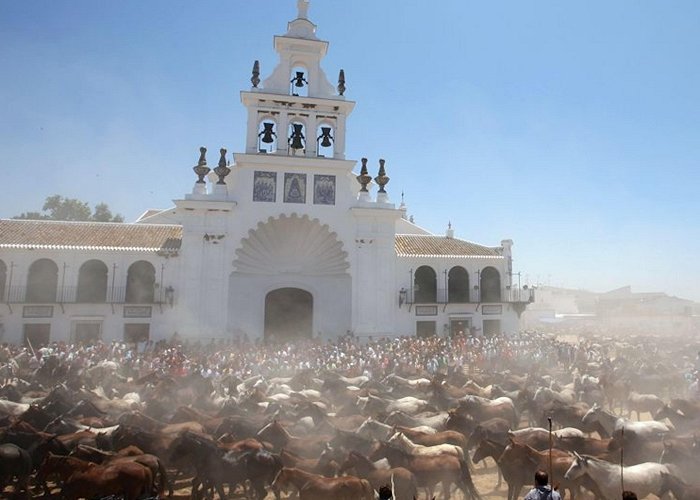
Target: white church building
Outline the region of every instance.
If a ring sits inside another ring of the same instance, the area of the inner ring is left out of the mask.
[[[280,61],[267,79],[261,80],[257,60],[253,68],[252,87],[239,95],[248,112],[245,150],[229,158],[225,149],[210,155],[202,148],[195,168],[195,187],[166,210],[148,210],[134,223],[104,223],[16,220],[0,220],[0,341],[40,345],[50,341],[153,340],[173,337],[210,339],[242,337],[257,339],[333,338],[351,332],[360,337],[463,334],[490,335],[518,330],[519,316],[533,297],[533,291],[512,282],[512,240],[505,239],[497,246],[484,246],[454,237],[452,228],[437,236],[409,221],[403,203],[397,207],[386,193],[389,180],[382,159],[357,161],[345,158],[347,120],[356,104],[345,97],[344,73],[340,69],[337,86],[331,84],[321,65],[329,44],[317,38],[315,25],[308,19],[308,0],[298,0],[298,17],[289,23],[287,33],[273,38]]]

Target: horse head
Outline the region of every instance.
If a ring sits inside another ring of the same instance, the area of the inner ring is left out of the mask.
[[[574,451],[575,460],[574,460],[569,468],[566,472],[564,476],[565,479],[570,480],[576,479],[584,475],[586,471],[587,463],[587,457],[579,455],[578,453]]]

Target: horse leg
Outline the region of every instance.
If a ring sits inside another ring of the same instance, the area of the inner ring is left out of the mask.
[[[195,475],[192,480],[191,487],[191,498],[194,500],[198,500],[199,498],[199,487],[201,483],[199,477]]]
[[[16,489],[15,490],[18,497],[20,492],[24,492],[25,499],[31,498],[29,486],[29,476],[18,476]]]
[[[266,496],[266,490],[265,486],[264,481],[258,480],[254,481],[253,481],[252,485],[258,499],[259,500],[263,500]]]
[[[450,493],[451,491],[451,482],[447,481],[443,481],[442,483],[443,487],[443,496],[444,500],[449,500],[451,497]]]
[[[500,489],[500,488],[502,484],[502,479],[503,479],[500,467],[496,466],[497,472],[497,483],[495,487],[495,489]]]
[[[221,482],[215,484],[215,488],[218,493],[221,500],[226,500],[229,498],[228,497],[224,490],[223,485]]]

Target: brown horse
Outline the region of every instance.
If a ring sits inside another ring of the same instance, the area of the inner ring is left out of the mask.
[[[281,470],[273,481],[272,488],[278,496],[281,489],[286,489],[291,485],[298,489],[300,500],[375,500],[374,491],[368,480],[350,476],[346,476],[334,478],[328,478],[309,473],[298,469],[285,467]]]
[[[379,490],[382,486],[392,485],[397,499],[411,499],[417,497],[417,482],[413,473],[407,469],[400,467],[388,469],[377,469],[375,465],[366,457],[356,452],[350,452],[341,467],[339,473],[343,473],[348,471],[352,471],[359,477],[368,480],[375,490]]]
[[[164,489],[168,487],[169,495],[173,496],[173,486],[169,483],[167,472],[161,460],[154,455],[149,454],[145,454],[138,448],[131,446],[123,449],[118,452],[109,452],[87,446],[81,445],[71,452],[71,456],[99,464],[105,465],[123,462],[136,462],[150,469],[154,480],[154,492],[162,496]]]
[[[122,462],[101,466],[92,464],[86,469],[74,472],[65,482],[62,491],[62,497],[68,500],[83,498],[90,498],[96,494],[101,496],[122,494],[125,500],[135,500],[144,494],[150,494],[152,487],[152,475],[150,469],[135,462]]]
[[[63,498],[70,498],[91,497],[97,495],[123,494],[130,500],[135,499],[142,494],[149,494],[153,487],[153,478],[150,469],[140,464],[133,462],[101,466],[75,457],[54,455],[49,453],[39,469],[37,480],[43,485],[45,493],[49,494],[47,483],[47,478],[53,475],[58,475],[64,485],[60,493]]]
[[[467,439],[464,434],[456,431],[442,431],[431,434],[413,430],[412,428],[401,426],[396,426],[396,431],[402,433],[412,441],[413,443],[425,446],[434,446],[442,444],[451,444],[461,447],[467,454]]]
[[[170,419],[170,424],[177,424],[189,422],[197,422],[204,426],[205,430],[210,434],[214,434],[216,430],[224,421],[225,417],[215,417],[204,413],[196,409],[181,405]]]
[[[206,431],[205,427],[201,423],[194,421],[189,421],[178,423],[166,424],[144,414],[138,411],[131,411],[121,415],[117,421],[121,424],[141,428],[151,432],[158,432],[166,435],[177,434],[183,431],[188,431],[202,433]]]
[[[463,414],[472,416],[478,423],[493,418],[502,418],[510,422],[512,428],[517,428],[519,420],[513,402],[508,398],[499,398],[495,400],[490,400],[473,396],[467,396],[459,401],[458,412]]]
[[[337,463],[332,460],[324,460],[320,457],[316,459],[308,459],[295,454],[287,450],[283,449],[280,453],[280,457],[284,466],[291,468],[296,468],[308,472],[325,476],[326,477],[334,477],[338,471],[339,468]]]
[[[477,442],[477,446],[472,458],[473,462],[478,463],[490,456],[497,466],[497,483],[494,489],[499,489],[502,483],[503,476],[498,461],[500,457],[505,449],[505,444],[500,442],[484,438]],[[485,461],[483,466],[486,466]]]
[[[323,450],[327,442],[331,440],[331,436],[316,435],[305,438],[296,437],[291,435],[278,421],[275,420],[258,431],[256,436],[259,440],[273,444],[275,450],[287,449],[292,452],[307,458],[313,458],[318,456]]]
[[[464,492],[465,497],[479,500],[481,498],[472,480],[467,462],[450,455],[428,456],[416,456],[407,454],[400,450],[383,443],[378,443],[376,450],[369,456],[370,460],[378,460],[386,457],[392,467],[404,467],[415,475],[418,486],[428,489],[429,497],[433,497],[433,492],[437,484],[441,483],[443,487],[443,495],[445,499],[451,498],[451,486],[454,484]]]
[[[572,436],[560,437],[553,434],[554,446],[557,448],[568,451],[593,456],[600,457],[608,453],[612,438],[599,439],[588,437]]]
[[[565,478],[566,473],[575,459],[574,456],[564,451],[556,449],[551,449],[551,468],[552,476],[549,480],[554,484],[559,483],[561,490],[568,489],[571,499],[574,500],[582,485],[591,491],[598,497],[600,497],[600,491],[594,482],[586,476],[571,480]],[[501,462],[508,461],[512,461],[518,464],[532,464],[531,469],[532,476],[537,469],[548,470],[550,462],[550,451],[539,451],[532,447],[512,439],[500,459]]]

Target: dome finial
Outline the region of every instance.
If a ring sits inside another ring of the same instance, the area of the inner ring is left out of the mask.
[[[307,0],[298,0],[297,4],[298,10],[298,18],[301,19],[308,19],[308,15],[309,1]]]

